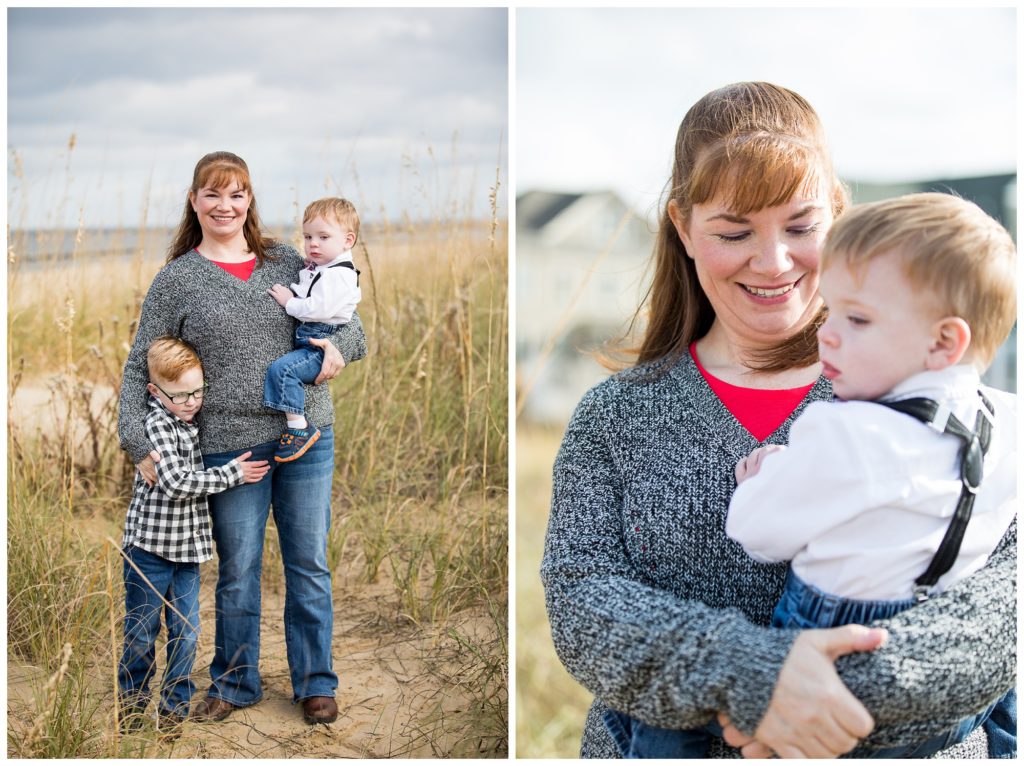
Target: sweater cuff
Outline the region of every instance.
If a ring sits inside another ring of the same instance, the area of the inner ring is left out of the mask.
[[[133,465],[136,465],[146,458],[154,448],[147,441],[141,444],[128,444],[122,445],[124,450],[128,455]]]
[[[735,727],[746,734],[753,735],[767,711],[779,674],[793,643],[801,631],[797,629],[785,629],[757,626],[744,621],[731,624],[717,639],[722,652],[722,665],[730,675],[725,684],[726,700],[725,710]]]

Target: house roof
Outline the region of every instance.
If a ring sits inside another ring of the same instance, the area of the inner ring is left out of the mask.
[[[579,193],[562,193],[542,191],[531,191],[518,196],[516,200],[516,217],[517,227],[529,230],[538,231],[545,226],[584,195]]]

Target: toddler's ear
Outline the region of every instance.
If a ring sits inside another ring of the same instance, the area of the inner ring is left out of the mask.
[[[935,371],[960,363],[964,357],[969,347],[971,339],[971,330],[966,321],[959,317],[946,317],[936,322],[933,328],[933,340],[926,359],[927,369]]]

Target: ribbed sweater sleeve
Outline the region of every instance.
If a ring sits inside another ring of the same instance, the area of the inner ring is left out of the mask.
[[[874,747],[905,745],[940,733],[964,717],[981,712],[1009,690],[1016,682],[1016,614],[1017,526],[1015,521],[985,567],[944,592],[878,625],[889,629],[890,637],[886,645],[872,653],[843,656],[836,663],[842,680],[875,717],[876,729],[862,744]]]
[[[607,422],[597,395],[593,391],[581,403],[572,418],[555,465],[552,508],[542,568],[548,613],[556,650],[569,672],[605,703],[655,726],[684,729],[706,723],[717,711],[728,711],[739,726],[755,726],[766,708],[779,670],[797,633],[753,625],[738,608],[713,608],[648,584],[628,557],[623,540],[623,482],[601,423]]]
[[[341,326],[330,338],[331,343],[339,350],[346,364],[364,358],[367,353],[366,339],[357,309],[353,314],[349,322]]]
[[[146,434],[144,425],[148,410],[148,395],[146,387],[149,380],[147,362],[148,349],[153,340],[164,335],[173,335],[176,297],[165,268],[160,270],[155,277],[144,299],[135,337],[124,366],[119,403],[118,431],[121,446],[129,455],[133,463],[137,464],[145,458],[153,448]]]

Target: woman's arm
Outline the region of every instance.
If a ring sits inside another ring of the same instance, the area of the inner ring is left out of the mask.
[[[133,463],[137,465],[149,456],[152,447],[145,433],[144,425],[148,409],[148,398],[146,387],[149,379],[147,361],[148,349],[153,340],[163,335],[173,334],[177,326],[177,306],[165,270],[161,270],[154,279],[143,302],[137,330],[123,371],[119,402],[118,431],[121,448],[128,453]]]
[[[331,343],[335,346],[340,353],[346,365],[352,362],[357,361],[365,357],[367,353],[366,339],[358,311],[353,311],[351,321],[341,326],[330,338]]]
[[[987,707],[1012,687],[1016,678],[1016,525],[1015,521],[985,567],[941,594],[878,625],[889,630],[888,644],[872,654],[843,657],[836,663],[842,680],[875,717],[876,730],[861,743],[874,747],[906,744],[940,733],[954,723]]]
[[[541,572],[555,647],[568,672],[604,702],[650,724],[667,728],[687,728],[705,723],[718,711],[726,711],[740,727],[749,722],[753,729],[767,707],[777,675],[798,632],[752,625],[737,608],[711,608],[699,602],[684,600],[645,583],[627,555],[622,535],[624,491],[604,426],[606,416],[594,390],[579,405],[569,425],[554,470],[553,499]]]
[[[309,342],[325,351],[320,372],[313,382],[318,385],[335,377],[347,364],[348,360],[340,349],[342,345],[351,349],[355,357],[350,361],[356,361],[364,357],[366,352],[365,337],[362,333],[361,323],[357,315],[353,314],[352,318],[358,325],[358,336],[352,334],[342,335],[342,331],[351,326],[352,322],[346,323],[328,339],[311,338]]]

